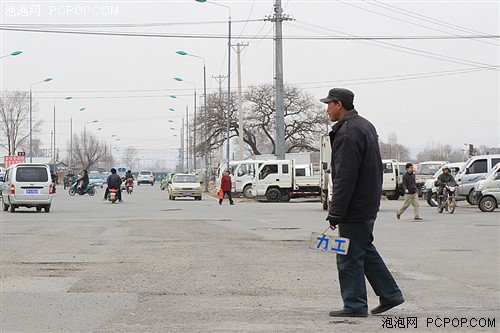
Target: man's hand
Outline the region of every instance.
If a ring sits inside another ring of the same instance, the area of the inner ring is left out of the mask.
[[[409,193],[409,190],[407,189],[406,188],[405,193]]]
[[[341,221],[341,217],[339,216],[328,215],[326,219],[328,221],[329,221],[331,227],[335,228]]]

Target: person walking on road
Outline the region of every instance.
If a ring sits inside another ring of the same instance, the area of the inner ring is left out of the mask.
[[[399,221],[401,216],[408,207],[412,204],[414,211],[414,221],[421,221],[422,219],[419,215],[419,206],[418,193],[416,184],[415,175],[413,172],[413,165],[410,163],[406,163],[406,170],[407,172],[403,175],[402,184],[405,195],[404,196],[404,202],[402,207],[396,212],[396,216]]]
[[[229,200],[230,204],[230,205],[234,205],[234,203],[232,197],[232,183],[231,178],[229,174],[229,171],[225,171],[223,176],[221,180],[220,188],[223,192],[223,194],[222,198],[219,198],[219,205],[222,205],[223,199],[226,194]]]
[[[347,255],[336,255],[343,308],[329,313],[333,317],[368,317],[367,292],[365,282],[365,276],[379,298],[380,304],[371,310],[371,314],[379,314],[403,303],[403,295],[373,243],[373,230],[380,204],[383,172],[376,129],[369,121],[360,116],[353,106],[354,95],[350,90],[339,88],[330,89],[328,96],[319,101],[328,104],[327,109],[330,120],[335,123],[329,135],[332,148],[331,165],[331,174],[333,185],[332,198],[329,204],[328,220],[332,228],[339,227],[339,237],[349,238],[350,242]]]

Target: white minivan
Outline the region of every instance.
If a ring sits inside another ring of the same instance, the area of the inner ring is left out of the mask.
[[[486,212],[491,212],[495,210],[499,205],[500,201],[500,163],[496,164],[484,178],[484,179],[477,182],[474,188],[474,203],[477,204],[481,211]]]
[[[26,207],[28,208],[35,207],[37,211],[41,211],[43,207],[46,213],[50,211],[52,200],[52,184],[49,166],[45,164],[31,163],[21,163],[10,166],[6,171],[4,182],[2,186],[2,201],[4,211],[10,210],[10,212],[14,212],[17,207]]]
[[[466,197],[469,204],[473,205],[474,198],[473,197],[474,185],[486,175],[496,164],[500,162],[500,154],[493,154],[491,155],[479,155],[470,157],[465,163],[464,167],[461,169],[460,173],[455,176],[455,180],[456,180],[459,186],[459,190],[458,194]]]

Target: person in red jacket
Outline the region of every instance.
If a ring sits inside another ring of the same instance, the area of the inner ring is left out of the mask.
[[[229,174],[229,171],[225,171],[223,176],[221,180],[220,189],[223,191],[224,195],[223,197],[219,199],[219,205],[221,205],[224,197],[227,193],[227,196],[230,202],[230,205],[234,205],[234,204],[231,193],[232,189],[232,183],[231,178]]]

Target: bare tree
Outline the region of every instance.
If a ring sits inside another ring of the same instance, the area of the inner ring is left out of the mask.
[[[409,148],[398,143],[397,133],[391,132],[388,136],[388,142],[379,141],[379,146],[382,158],[387,159],[395,159],[399,161],[409,161],[411,160]]]
[[[0,146],[5,148],[8,152],[8,155],[14,155],[18,150],[29,148],[29,92],[16,91],[14,92],[3,92],[0,97]],[[33,123],[33,134],[38,133],[43,121],[42,119]],[[35,104],[32,109],[33,114],[37,111],[38,107]],[[32,141],[32,145],[36,142],[36,137]],[[33,150],[34,155],[36,156],[36,150]]]
[[[285,86],[284,90],[285,132],[285,144],[286,152],[319,151],[319,138],[327,127],[328,120],[326,114],[312,96],[292,86]],[[272,93],[273,87],[270,83],[259,86],[252,86],[244,93],[244,110],[243,139],[247,149],[254,155],[260,155],[266,153],[275,153],[276,146],[275,137],[275,119],[276,115],[274,97]],[[217,93],[207,96],[207,102],[209,115],[207,143],[210,151],[221,147],[227,139],[227,95]],[[201,133],[202,138],[195,148],[198,155],[202,155],[205,142],[203,134],[204,118],[203,112],[199,112],[196,120],[197,128],[197,133]],[[230,129],[230,138],[239,136],[239,125],[235,106],[232,102],[231,106]],[[236,96],[232,96],[231,101],[237,101]]]
[[[75,134],[73,136],[73,161],[72,165],[80,165],[84,169],[89,169],[106,155],[106,147],[105,143],[98,140],[96,136],[89,134],[86,135],[82,133],[81,135]]]
[[[437,161],[443,161],[456,162],[463,161],[464,156],[464,152],[457,148],[453,148],[451,145],[432,142],[426,146],[417,156],[417,160],[420,161],[432,160]]]

